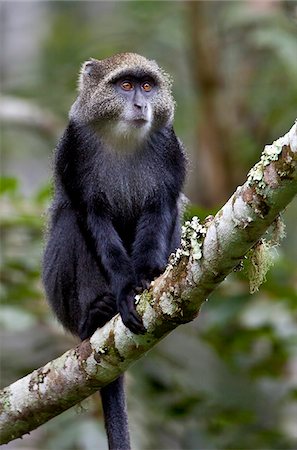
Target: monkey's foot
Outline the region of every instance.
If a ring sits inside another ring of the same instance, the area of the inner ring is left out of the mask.
[[[112,317],[116,315],[117,311],[116,304],[116,300],[113,295],[108,293],[102,296],[98,297],[91,303],[88,316],[80,326],[80,338],[83,340],[89,337],[94,333],[96,329],[104,326]]]
[[[97,327],[101,327],[106,323],[117,313],[116,300],[114,296],[109,293],[99,297],[94,302],[92,306],[92,310],[90,310],[90,312],[92,311],[97,317]]]
[[[146,330],[139,315],[138,314],[135,307],[135,292],[131,290],[129,294],[120,299],[119,304],[119,311],[123,322],[127,328],[135,334],[145,334]]]

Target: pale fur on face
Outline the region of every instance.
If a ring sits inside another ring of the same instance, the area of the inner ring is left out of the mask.
[[[137,126],[132,124],[126,120],[111,120],[107,122],[102,126],[96,127],[95,125],[95,130],[100,138],[105,144],[107,147],[120,153],[128,153],[137,149],[140,145],[144,143],[149,136],[152,127],[152,123],[151,119],[144,124]]]
[[[83,123],[92,125],[102,140],[109,146],[118,150],[133,149],[147,139],[152,129],[156,129],[173,121],[174,109],[174,102],[171,92],[171,80],[168,74],[161,69],[155,61],[151,61],[140,55],[132,53],[122,53],[100,61],[92,59],[84,63],[79,80],[79,96],[70,111],[70,117]],[[117,79],[128,75],[151,76],[156,82],[156,94],[150,98],[145,116],[146,123],[137,123],[132,119],[135,119],[134,114],[129,105],[115,90],[112,83]]]

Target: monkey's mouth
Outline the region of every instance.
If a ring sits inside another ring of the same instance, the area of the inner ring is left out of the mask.
[[[138,117],[140,118],[133,118],[130,122],[131,125],[136,127],[139,128],[143,127],[144,126],[148,123],[148,121],[147,119],[143,117]]]

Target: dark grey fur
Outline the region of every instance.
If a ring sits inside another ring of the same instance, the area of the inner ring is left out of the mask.
[[[85,63],[81,77],[79,95],[71,110],[69,123],[56,149],[55,168],[55,196],[52,207],[50,228],[43,262],[43,279],[48,299],[62,324],[82,339],[90,337],[97,328],[102,326],[119,312],[125,325],[134,333],[144,333],[145,329],[136,311],[134,301],[135,293],[147,286],[150,281],[164,270],[169,256],[180,244],[180,228],[178,210],[178,202],[185,175],[185,159],[182,147],[174,132],[172,125],[174,106],[171,94],[169,77],[154,63],[136,54],[121,54],[102,61],[92,60]],[[129,436],[122,377],[101,390],[106,425],[110,449],[130,449]],[[121,92],[121,80],[128,78],[134,85],[132,92]],[[143,92],[143,81],[147,79],[151,80],[152,86],[151,92]]]

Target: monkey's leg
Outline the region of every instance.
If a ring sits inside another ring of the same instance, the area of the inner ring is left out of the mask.
[[[78,334],[82,340],[92,335],[98,327],[102,327],[117,313],[116,298],[112,293],[104,276],[100,268],[95,259],[89,250],[83,238],[81,237],[80,245],[77,246],[78,256],[76,271],[77,275],[76,280],[78,295],[78,299],[82,312],[78,325],[79,325]]]
[[[112,222],[111,218],[103,211],[98,211],[98,206],[87,211],[87,217],[84,232],[88,234],[94,250],[108,277],[112,291],[116,297],[117,309],[120,314],[124,324],[134,333],[138,334],[146,331],[138,314],[135,308],[135,295],[136,279],[132,262],[122,241]]]
[[[90,337],[97,328],[102,326],[116,314],[116,301],[98,265],[90,251],[77,223],[76,216],[72,210],[67,208],[61,209],[54,215],[51,230],[44,257],[43,272],[43,280],[48,298],[57,316],[64,326],[83,339]]]
[[[95,332],[97,328],[103,327],[117,312],[116,307],[116,300],[114,296],[110,293],[107,292],[97,297],[92,301],[90,301],[87,313],[83,315],[79,323],[79,328],[78,332],[81,340],[83,340],[91,336]],[[83,290],[81,292],[82,300],[86,300],[85,294]]]

